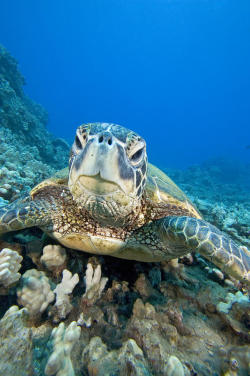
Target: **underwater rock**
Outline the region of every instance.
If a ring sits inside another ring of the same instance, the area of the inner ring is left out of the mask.
[[[134,305],[133,314],[128,323],[126,328],[125,335],[125,339],[133,339],[142,350],[146,357],[150,365],[156,374],[161,374],[160,372],[164,367],[165,361],[168,357],[171,352],[171,346],[167,339],[162,334],[161,325],[155,317],[155,311],[152,306],[148,304],[143,307],[143,302],[137,300]],[[165,320],[166,324],[169,320]]]
[[[118,352],[117,358],[121,376],[131,375],[140,376],[150,376],[149,367],[144,357],[143,352],[136,343],[133,339],[129,339],[124,343],[122,347]]]
[[[27,320],[28,314],[26,308],[20,309],[16,306],[11,306],[0,321],[0,365],[1,375],[10,376],[16,375],[21,376],[33,376],[32,349],[32,330],[27,325]]]
[[[112,285],[106,291],[105,296],[105,300],[108,302],[113,302],[119,300],[117,301],[124,299],[124,296],[130,292],[130,290],[128,286],[129,283],[126,281],[119,282],[115,280],[112,280]]]
[[[107,376],[115,372],[117,372],[117,368],[114,361],[115,359],[114,353],[109,354],[108,349],[107,351],[107,346],[103,343],[101,337],[93,337],[83,351],[82,356],[82,363],[85,370],[89,375],[102,376],[107,375]],[[108,354],[110,359],[107,359]]]
[[[151,319],[155,319],[156,313],[155,308],[149,303],[148,302],[144,304],[142,300],[141,299],[137,299],[134,304],[133,309],[133,316],[139,318],[143,319],[144,318]]]
[[[147,298],[148,298],[151,296],[156,295],[156,291],[155,290],[150,283],[150,282],[145,275],[146,274],[141,273],[135,283],[135,287],[134,285],[135,291],[137,291],[142,297]]]
[[[249,331],[250,327],[250,301],[248,296],[244,295],[239,291],[235,294],[229,293],[227,294],[226,299],[225,297],[226,302],[219,302],[216,307],[221,316],[223,320],[228,326],[232,328],[235,333],[245,336],[250,342],[250,335]]]
[[[133,339],[128,339],[119,350],[108,351],[107,346],[102,341],[100,337],[93,337],[90,342],[83,351],[82,356],[82,361],[85,371],[91,376],[110,376],[114,375],[125,376],[151,376],[151,373],[145,359],[142,351]]]
[[[232,376],[239,375],[249,375],[250,365],[250,356],[249,345],[245,345],[241,346],[231,346],[230,350],[223,355],[226,356],[226,360],[224,366],[223,364],[224,375],[229,375],[227,376],[234,375]]]

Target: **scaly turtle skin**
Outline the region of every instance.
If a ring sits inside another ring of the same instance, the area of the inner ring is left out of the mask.
[[[177,258],[193,251],[197,251],[229,274],[243,281],[249,282],[249,252],[236,244],[228,237],[212,225],[203,220],[198,212],[182,191],[161,171],[147,162],[145,141],[136,133],[118,125],[103,123],[93,123],[80,126],[77,130],[69,162],[69,169],[61,170],[56,176],[41,183],[31,191],[30,196],[6,206],[0,209],[0,233],[37,226],[66,247],[97,254],[110,255],[121,258],[150,262],[155,262]]]

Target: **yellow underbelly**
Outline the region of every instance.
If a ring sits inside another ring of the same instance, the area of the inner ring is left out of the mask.
[[[126,244],[124,241],[117,239],[110,238],[84,234],[77,234],[73,233],[65,235],[58,233],[51,234],[51,236],[56,239],[59,243],[68,248],[86,252],[99,255],[108,255],[124,259],[133,260],[144,262],[157,262],[162,261],[168,259],[167,254],[156,249],[152,250],[146,245],[135,243]]]
[[[118,239],[99,237],[91,235],[79,234],[73,234],[75,233],[64,235],[63,236],[59,233],[53,233],[52,236],[56,239],[63,245],[68,248],[74,249],[95,254],[104,255],[111,255],[120,250],[124,246],[124,242]]]

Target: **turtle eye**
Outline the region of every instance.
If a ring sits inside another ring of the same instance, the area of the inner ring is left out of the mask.
[[[133,163],[137,163],[140,162],[141,159],[143,155],[144,148],[142,148],[138,150],[130,157],[132,158],[130,158]]]
[[[75,137],[75,144],[78,149],[82,149],[82,145],[80,140],[77,134]]]

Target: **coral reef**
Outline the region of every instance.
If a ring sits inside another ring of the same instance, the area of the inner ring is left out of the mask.
[[[249,296],[245,295],[239,290],[236,294],[230,293],[229,292],[225,298],[226,302],[219,302],[216,307],[221,316],[224,321],[236,334],[241,335],[246,338],[250,341],[250,335],[249,331],[250,327],[250,312],[249,308],[250,304]]]
[[[182,364],[177,357],[173,356],[170,356],[168,360],[166,365],[164,367],[164,372],[166,375],[167,376],[184,376],[184,370]]]
[[[150,376],[149,368],[143,354],[143,352],[138,346],[135,341],[131,339],[127,340],[119,350],[108,351],[107,346],[102,341],[100,337],[93,337],[85,348],[82,353],[82,360],[83,368],[87,374],[91,375],[102,376],[120,375],[123,376],[129,375],[140,376]]]
[[[45,375],[52,376],[75,376],[73,367],[70,356],[72,350],[75,342],[79,340],[81,329],[76,324],[76,322],[72,322],[66,329],[63,321],[58,327],[53,329],[52,333],[53,341],[53,352],[48,360],[45,370]]]
[[[72,277],[72,273],[66,269],[63,272],[63,277],[61,283],[57,285],[57,286],[54,291],[56,295],[56,302],[54,306],[54,312],[53,310],[54,320],[56,322],[62,320],[60,319],[65,319],[72,309],[73,307],[70,302],[70,295],[75,287],[79,281],[79,277],[78,274],[74,274]]]
[[[43,248],[43,255],[41,256],[40,261],[45,265],[48,270],[53,272],[56,276],[60,274],[64,268],[65,268],[66,264],[67,257],[65,249],[61,246],[59,245],[48,245]]]
[[[15,283],[20,279],[21,275],[18,271],[21,267],[21,262],[23,258],[17,252],[7,248],[4,248],[0,253],[0,286],[7,288]]]
[[[98,264],[94,270],[93,267],[90,261],[87,265],[86,275],[85,278],[86,290],[84,295],[83,296],[84,300],[88,300],[92,304],[101,296],[102,292],[103,291],[108,280],[108,278],[105,278],[101,277],[101,266],[99,265]]]
[[[24,254],[23,274],[16,287],[18,303],[26,307],[29,314],[24,328],[30,328],[32,334],[29,338],[29,346],[34,347],[33,376],[65,373],[67,368],[71,374],[78,376],[83,374],[90,375],[183,375],[187,376],[196,375],[222,374],[230,371],[234,364],[238,364],[237,376],[247,375],[246,347],[248,343],[249,318],[248,314],[250,305],[242,291],[241,295],[233,285],[228,286],[223,280],[213,278],[196,258],[188,257],[189,262],[182,264],[187,280],[170,278],[165,265],[157,264],[152,265],[106,257],[97,259],[76,251],[66,249],[68,269],[63,271],[58,285],[58,276],[40,262],[41,252],[35,259],[38,269],[24,270],[29,267],[30,253]],[[220,306],[229,292],[232,298],[225,314],[220,310]],[[68,346],[66,343],[71,335],[66,333],[71,324],[77,331]],[[9,341],[9,334],[4,331],[2,341]],[[59,323],[53,333],[51,343],[49,336],[52,328]],[[53,303],[55,292],[57,296],[57,303]],[[39,244],[32,239],[32,247]],[[60,306],[66,307],[61,315]],[[53,249],[52,245],[47,245],[48,249]],[[196,283],[186,282],[195,279]],[[70,350],[75,342],[74,351]],[[8,314],[4,320],[8,320]],[[108,287],[104,290],[106,283]]]
[[[49,281],[44,272],[32,269],[27,271],[23,274],[21,279],[22,287],[18,289],[17,293],[18,299],[18,304],[25,307],[33,318],[39,319],[40,315],[45,311],[48,306],[54,299],[54,293],[51,291]]]
[[[163,168],[173,180],[177,183],[196,205],[207,221],[214,224],[222,230],[228,233],[234,238],[242,244],[249,247],[250,245],[250,203],[249,199],[250,183],[250,165],[223,158],[215,158],[207,161],[200,165],[194,165],[185,170],[176,170]]]
[[[20,309],[16,306],[11,306],[0,321],[0,365],[1,375],[10,376],[16,375],[21,376],[33,376],[32,353],[32,330],[27,325],[27,319],[28,315],[26,309]]]
[[[31,189],[37,183],[41,180],[53,174],[56,170],[64,167],[67,165],[69,150],[69,145],[63,139],[55,139],[46,129],[46,124],[48,120],[48,116],[45,110],[39,105],[30,100],[23,92],[24,79],[18,69],[17,62],[4,47],[0,45],[0,137],[1,141],[0,148],[0,197],[6,200],[13,200]]]
[[[241,294],[243,293],[239,291],[238,292],[234,294],[230,293],[228,293],[225,299],[226,301],[226,303],[222,302],[218,303],[217,308],[218,311],[224,313],[228,314],[234,303],[239,303],[239,304],[247,302],[249,302],[249,298],[245,295]]]
[[[91,257],[87,254],[62,247],[35,229],[29,229],[22,232],[9,234],[0,244],[0,280],[2,285],[0,292],[0,374],[27,376],[62,375],[111,376],[184,376],[231,375],[244,376],[249,374],[249,351],[250,305],[245,286],[232,280],[202,257],[191,254],[169,263],[143,263],[106,257]],[[68,145],[61,139],[54,139],[46,130],[47,113],[39,106],[33,103],[23,93],[23,79],[17,68],[17,63],[4,48],[0,46],[0,207],[27,192],[35,184],[67,164]],[[184,171],[178,170],[167,171],[196,204],[206,219],[215,224],[244,245],[249,245],[249,192],[250,182],[249,166],[240,166],[220,160],[212,160],[200,166],[194,166]],[[17,304],[26,308],[19,309]]]

